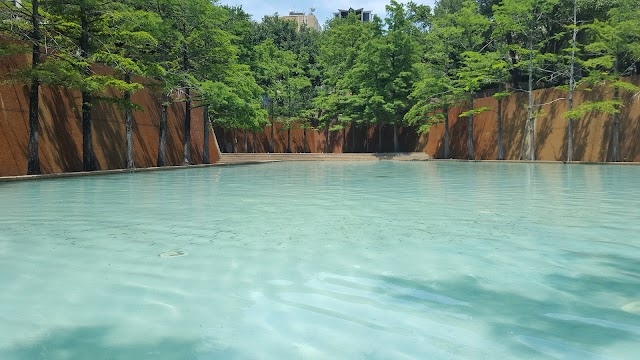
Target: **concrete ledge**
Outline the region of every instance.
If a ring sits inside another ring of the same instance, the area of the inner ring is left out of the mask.
[[[226,163],[233,163],[251,161],[276,160],[283,161],[370,161],[387,160],[410,161],[424,161],[432,159],[427,153],[231,153],[221,154],[220,161]]]
[[[58,173],[35,175],[28,175],[5,177],[0,177],[0,182],[25,181],[47,179],[53,179],[75,177],[95,176],[102,175],[111,175],[127,173],[152,172],[155,171],[176,170],[216,166],[218,164],[198,164],[200,165],[178,166],[152,167],[148,168],[120,169],[102,170],[87,172],[78,172]]]
[[[240,163],[229,163],[219,162],[212,164],[183,165],[175,166],[155,167],[145,168],[123,169],[101,170],[89,172],[80,172],[58,173],[35,175],[9,176],[7,177],[0,177],[0,183],[6,182],[25,181],[66,178],[92,176],[96,176],[113,175],[127,173],[137,173],[161,171],[195,169],[213,167],[228,166],[245,165],[277,162],[280,160],[263,160],[261,161],[247,161]]]
[[[113,175],[127,173],[136,173],[160,171],[194,169],[225,166],[251,165],[289,161],[377,161],[382,160],[405,161],[461,162],[484,163],[544,164],[569,165],[603,165],[626,166],[639,166],[640,162],[583,162],[575,161],[571,162],[561,161],[500,160],[476,160],[454,159],[433,159],[423,153],[359,153],[337,154],[312,153],[302,154],[278,153],[250,153],[246,154],[224,154],[218,163],[206,164],[157,167],[128,169],[103,170],[90,172],[76,172],[0,177],[0,183],[52,179],[92,176]],[[417,154],[424,154],[419,156],[411,157]]]
[[[433,159],[429,161],[442,162],[466,162],[489,163],[506,163],[529,164],[547,164],[570,165],[612,165],[635,166],[640,165],[640,162],[588,162],[574,161],[570,162],[564,161],[536,160],[478,160],[456,159]]]

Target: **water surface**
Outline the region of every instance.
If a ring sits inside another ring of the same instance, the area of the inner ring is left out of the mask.
[[[640,349],[640,316],[632,304],[640,300],[640,167],[545,164],[382,162],[370,163],[287,163],[132,174],[0,184],[0,359],[100,359],[510,359],[637,359]]]

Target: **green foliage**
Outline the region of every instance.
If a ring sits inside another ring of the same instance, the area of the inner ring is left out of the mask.
[[[607,100],[603,101],[588,101],[583,103],[577,107],[573,110],[565,112],[564,117],[570,120],[577,120],[581,118],[586,114],[596,112],[608,114],[612,114],[619,113],[621,108],[623,104],[620,100]]]
[[[479,107],[481,108],[477,108],[460,113],[459,116],[460,118],[465,117],[469,117],[467,116],[479,114],[487,111],[491,111],[492,109],[489,107]]]
[[[395,1],[391,1],[390,5],[386,6],[387,14],[385,21],[387,29],[381,32],[374,31],[373,36],[364,44],[362,49],[352,66],[338,83],[338,86],[343,86],[350,94],[344,103],[345,107],[343,113],[356,121],[374,124],[401,124],[404,120],[404,116],[412,108],[413,100],[409,96],[412,91],[417,74],[415,64],[419,62],[418,44],[415,37],[417,33],[415,26],[409,19],[407,7]]]
[[[409,96],[416,101],[414,105],[405,116],[405,121],[411,125],[418,125],[422,131],[427,131],[432,124],[441,122],[445,119],[441,113],[444,110],[457,104],[461,98],[461,94],[459,88],[455,87],[453,79],[445,73],[440,66],[428,64],[420,64],[416,66],[419,73],[419,80],[415,83],[413,92]]]
[[[530,92],[534,87],[551,86],[566,90],[570,69],[583,76],[577,83],[582,91],[601,84],[619,97],[612,100],[581,104],[565,116],[573,119],[592,111],[608,113],[620,110],[619,94],[640,92],[638,87],[619,78],[638,71],[640,60],[640,11],[636,0],[577,0],[577,23],[573,25],[573,3],[553,0],[440,0],[432,7],[412,2],[405,4],[390,0],[384,18],[364,23],[354,14],[328,21],[323,32],[318,32],[273,15],[256,22],[240,7],[222,6],[208,0],[68,0],[62,1],[42,0],[38,16],[42,24],[43,62],[32,69],[24,69],[8,76],[12,81],[28,82],[36,77],[41,83],[91,92],[99,101],[109,101],[128,107],[121,100],[102,97],[108,88],[121,92],[134,92],[143,88],[138,76],[152,77],[162,89],[164,102],[184,101],[188,89],[194,106],[207,106],[215,122],[226,129],[258,130],[267,123],[267,113],[287,128],[297,123],[306,128],[314,126],[336,130],[348,125],[406,124],[426,132],[431,125],[445,120],[443,113],[482,90],[500,91],[492,96],[498,101],[519,90]],[[3,1],[0,5],[0,56],[30,52],[33,32],[27,7],[16,8]],[[110,65],[115,71],[96,71],[95,63]],[[530,117],[535,118],[539,105],[530,104]],[[570,41],[574,29],[579,31],[577,44]],[[466,116],[489,110],[482,108],[461,114]],[[524,89],[520,84],[530,79],[533,87]]]
[[[511,95],[513,93],[509,92],[498,92],[493,95],[493,98],[499,101]]]

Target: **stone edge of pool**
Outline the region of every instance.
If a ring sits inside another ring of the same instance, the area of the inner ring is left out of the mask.
[[[464,162],[491,163],[519,163],[552,164],[601,165],[615,165],[638,166],[640,162],[584,162],[576,161],[572,162],[560,161],[503,160],[477,160],[455,159],[434,159],[423,153],[358,153],[336,154],[319,154],[315,153],[301,154],[276,153],[256,154],[223,154],[219,162],[212,164],[187,165],[143,168],[102,170],[89,172],[74,172],[0,177],[0,183],[9,182],[64,178],[75,177],[109,175],[128,173],[151,172],[158,171],[192,169],[212,167],[249,165],[293,161],[379,161],[383,160],[404,161]]]
[[[279,160],[266,160],[264,161],[249,161],[242,163],[222,163],[190,165],[171,166],[143,168],[127,169],[123,169],[101,170],[89,172],[79,172],[57,173],[37,175],[30,175],[12,176],[0,177],[0,183],[6,182],[25,181],[79,177],[92,176],[111,175],[127,173],[152,172],[156,171],[177,170],[227,166],[246,165],[279,162]]]

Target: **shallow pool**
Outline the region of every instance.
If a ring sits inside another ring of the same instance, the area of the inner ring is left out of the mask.
[[[367,163],[281,163],[0,184],[0,359],[82,360],[87,359],[449,359],[638,359],[640,346],[640,167],[579,165],[416,162],[379,162]]]

